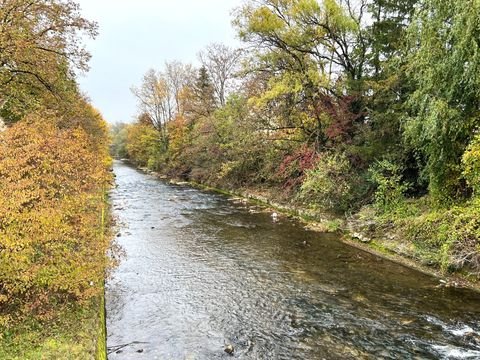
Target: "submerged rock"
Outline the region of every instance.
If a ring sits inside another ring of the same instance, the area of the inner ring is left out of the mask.
[[[227,345],[226,345],[224,350],[227,354],[232,355],[233,355],[234,351],[234,349],[233,345],[229,344]]]
[[[456,288],[460,287],[460,284],[453,280],[446,280],[440,279],[439,282],[439,284],[435,287],[440,288]]]

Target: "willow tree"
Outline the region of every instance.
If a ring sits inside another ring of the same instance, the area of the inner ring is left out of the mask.
[[[453,0],[423,0],[420,5],[409,31],[411,47],[408,62],[408,73],[415,83],[416,91],[410,96],[408,105],[411,113],[405,124],[406,140],[417,150],[418,156],[425,164],[423,174],[428,181],[431,192],[438,199],[450,198],[459,195],[466,190],[461,174],[461,157],[480,125],[480,0],[466,0],[461,2]]]

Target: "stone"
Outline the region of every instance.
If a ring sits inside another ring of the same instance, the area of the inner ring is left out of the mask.
[[[279,221],[278,220],[278,214],[275,212],[274,211],[271,215],[272,220],[275,222]]]
[[[227,345],[226,345],[224,350],[227,354],[232,355],[233,355],[234,351],[234,349],[233,345],[229,344]]]
[[[351,234],[352,238],[360,241],[364,243],[372,242],[371,241],[371,239],[359,233],[355,232]]]

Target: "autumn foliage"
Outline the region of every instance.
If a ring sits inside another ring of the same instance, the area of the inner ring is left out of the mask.
[[[104,218],[104,193],[109,180],[106,164],[107,158],[106,153],[98,153],[98,147],[81,127],[69,128],[59,128],[54,122],[39,115],[32,115],[0,133],[0,322],[6,324],[26,314],[48,319],[61,305],[71,301],[83,301],[97,295],[101,288],[106,262],[105,252],[108,246],[108,239],[105,235]]]
[[[137,124],[124,126],[114,135],[115,149],[133,162],[171,176],[237,191],[245,189],[273,200],[317,212],[319,221],[331,215],[371,222],[369,238],[384,238],[383,229],[396,233],[395,238],[409,241],[410,256],[449,270],[468,269],[480,274],[480,235],[478,229],[480,186],[480,83],[479,0],[469,2],[469,6],[455,0],[324,0],[245,0],[234,12],[233,24],[243,47],[235,50],[214,43],[199,53],[200,68],[178,62],[166,63],[162,71],[149,70],[138,88],[134,88],[140,111]],[[161,120],[161,130],[155,121],[144,122],[144,113]]]

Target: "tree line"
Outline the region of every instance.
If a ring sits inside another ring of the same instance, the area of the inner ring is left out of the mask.
[[[88,70],[89,55],[81,41],[83,36],[96,37],[98,25],[81,17],[79,5],[73,1],[47,0],[0,0],[0,117],[3,127],[0,131],[0,329],[0,339],[19,324],[28,319],[47,320],[54,319],[63,311],[96,298],[101,294],[107,261],[106,252],[109,243],[105,194],[110,182],[108,144],[109,138],[107,126],[99,112],[91,106],[79,89],[75,73]]]
[[[212,44],[199,53],[199,67],[174,61],[166,63],[162,70],[148,70],[140,86],[131,88],[139,103],[139,116],[135,124],[120,124],[115,127],[113,150],[116,155],[170,175],[223,187],[273,189],[277,197],[340,214],[352,214],[369,205],[374,207],[378,216],[418,216],[420,198],[428,209],[443,209],[434,220],[425,218],[425,222],[443,224],[450,215],[444,215],[455,206],[467,206],[469,215],[452,231],[457,237],[434,242],[433,238],[441,236],[433,230],[422,240],[416,240],[415,230],[426,223],[414,225],[410,237],[416,243],[424,241],[421,248],[456,256],[447,266],[480,263],[476,246],[479,238],[476,206],[471,205],[478,197],[480,182],[479,90],[480,86],[480,1],[428,0],[247,0],[233,12],[233,24],[243,45],[239,50],[220,44]],[[469,242],[468,251],[463,251],[465,242]]]

